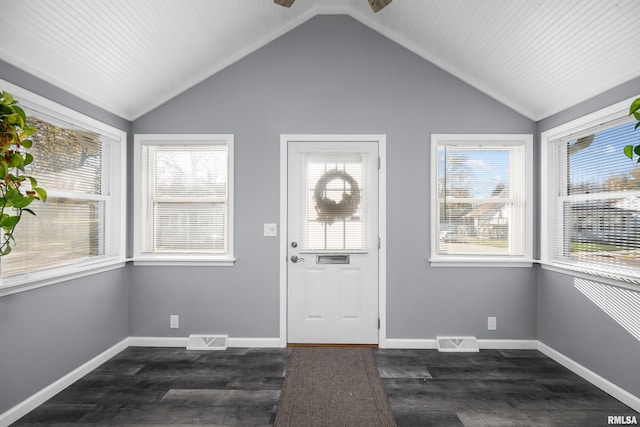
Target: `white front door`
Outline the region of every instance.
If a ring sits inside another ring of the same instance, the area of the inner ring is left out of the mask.
[[[379,237],[378,230],[378,171],[379,167],[378,142],[363,137],[361,142],[352,137],[348,140],[288,141],[287,226],[287,334],[289,343],[378,344],[379,311],[378,290]]]

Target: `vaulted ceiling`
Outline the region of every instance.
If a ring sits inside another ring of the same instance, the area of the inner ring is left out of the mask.
[[[298,0],[288,9],[267,0],[3,0],[0,15],[0,59],[122,117],[133,120],[319,14],[345,14],[389,38],[533,120],[539,120],[632,79],[640,76],[640,54],[636,45],[640,39],[640,0],[396,0],[376,14],[365,0]]]

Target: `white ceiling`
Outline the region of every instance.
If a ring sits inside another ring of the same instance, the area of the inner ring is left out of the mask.
[[[640,0],[396,0],[375,15],[365,0],[297,0],[289,10],[269,0],[3,0],[0,18],[0,59],[122,117],[133,120],[318,14],[347,14],[533,120],[538,120],[576,104],[640,75],[640,54],[636,45],[640,39]]]

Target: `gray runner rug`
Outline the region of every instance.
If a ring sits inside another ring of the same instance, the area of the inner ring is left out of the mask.
[[[392,413],[371,349],[364,348],[303,347],[293,349],[292,355],[286,370],[285,378],[274,426],[296,426],[396,426]]]

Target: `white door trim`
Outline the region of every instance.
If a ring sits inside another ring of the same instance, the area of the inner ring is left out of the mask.
[[[380,327],[378,333],[378,344],[380,348],[386,348],[386,135],[378,134],[282,134],[280,138],[280,251],[279,256],[280,264],[280,343],[283,348],[287,345],[287,272],[288,268],[287,259],[287,237],[288,221],[287,194],[288,172],[288,146],[289,142],[323,141],[327,142],[338,141],[360,142],[364,141],[377,143],[380,160],[380,167],[378,177],[379,181],[378,226],[378,234],[380,238],[380,244],[378,268],[378,277],[379,281],[378,290],[378,310],[380,321]]]

